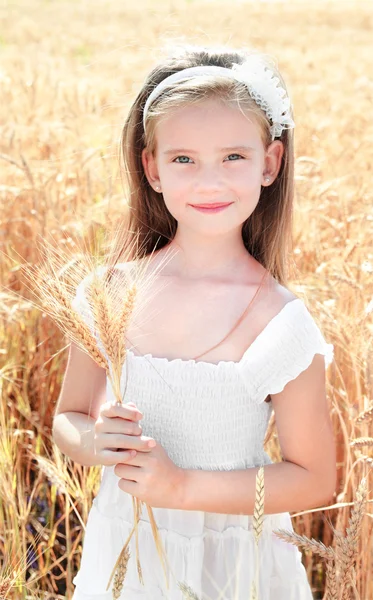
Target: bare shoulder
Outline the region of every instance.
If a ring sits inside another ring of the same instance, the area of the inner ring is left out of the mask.
[[[263,312],[269,320],[284,308],[286,304],[298,298],[293,292],[283,285],[278,282],[271,274],[267,272],[266,282],[263,288],[259,304],[261,304],[261,312]]]

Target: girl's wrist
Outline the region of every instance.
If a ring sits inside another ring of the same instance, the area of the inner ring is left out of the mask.
[[[175,482],[174,486],[175,488],[175,492],[174,496],[175,500],[175,504],[174,508],[181,510],[184,510],[184,508],[187,496],[187,491],[189,470],[177,466],[176,469]]]

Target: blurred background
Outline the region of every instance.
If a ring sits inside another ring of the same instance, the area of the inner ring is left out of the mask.
[[[79,566],[86,519],[100,480],[100,468],[72,464],[51,442],[51,422],[67,360],[67,341],[48,316],[32,307],[20,276],[21,261],[38,262],[36,237],[52,235],[57,245],[74,247],[83,241],[90,247],[127,208],[121,179],[118,146],[121,128],[130,105],[165,44],[186,43],[253,46],[275,58],[287,84],[295,115],[295,154],[294,259],[298,272],[291,289],[307,301],[328,342],[335,344],[335,361],[327,372],[327,388],[338,453],[338,491],[331,506],[292,515],[295,532],[331,545],[335,544],[334,528],[344,536],[359,483],[364,474],[371,489],[373,391],[372,387],[373,231],[372,174],[373,121],[372,117],[373,79],[372,55],[373,5],[371,1],[339,2],[204,0],[153,1],[103,0],[21,0],[17,2],[2,0],[0,7],[0,285],[0,599],[71,599],[73,591],[72,580]],[[358,542],[354,599],[367,600],[373,598],[372,503],[370,490]],[[302,554],[315,599],[323,598],[325,591],[325,563],[307,550]],[[275,461],[280,457],[275,428],[266,448]],[[25,297],[16,301],[12,290]]]

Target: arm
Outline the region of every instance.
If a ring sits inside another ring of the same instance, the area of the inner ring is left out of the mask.
[[[336,485],[336,455],[334,439],[325,390],[325,361],[322,355],[316,354],[310,366],[295,379],[288,382],[282,392],[271,395],[274,409],[279,440],[284,462],[264,466],[265,499],[264,506],[264,514],[270,514],[318,507],[332,500]],[[194,510],[230,514],[253,514],[255,499],[255,481],[258,467],[241,470],[225,471],[209,471],[188,469],[184,470],[184,482],[181,507],[185,510]]]
[[[94,455],[94,425],[99,413],[100,407],[106,400],[106,372],[95,363],[93,359],[72,342],[70,346],[67,366],[53,420],[52,434],[53,440],[62,452],[76,462],[85,466],[90,466],[98,464],[97,459]]]
[[[75,462],[85,466],[91,466],[101,464],[94,452],[94,426],[96,419],[91,417],[87,414],[76,412],[66,412],[57,414],[54,418],[52,431],[53,439],[60,450]]]

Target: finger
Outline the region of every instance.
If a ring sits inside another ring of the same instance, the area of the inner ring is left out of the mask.
[[[147,453],[135,451],[131,451],[131,452],[135,452],[135,455],[125,460],[121,459],[117,460],[117,464],[127,464],[127,463],[133,466],[140,467],[146,466],[146,462],[148,455]]]
[[[132,459],[131,452],[133,451],[127,450],[117,452],[105,449],[100,452],[100,455],[105,465],[109,465],[111,466],[115,465],[120,462],[120,463],[124,463]]]
[[[130,494],[133,496],[138,497],[139,491],[139,487],[138,483],[124,479],[120,478],[118,482],[118,486],[122,491]]]
[[[115,475],[128,481],[131,481],[138,482],[139,473],[139,469],[131,464],[132,465],[122,464],[117,464],[114,469],[114,471]]]
[[[143,416],[141,412],[136,408],[129,405],[122,405],[108,402],[101,406],[100,414],[107,417],[112,418],[116,418],[114,417],[135,421],[139,421]]]
[[[114,433],[100,433],[101,441],[100,445],[101,445],[103,449],[109,449],[122,448],[131,450],[135,450],[145,452],[151,452],[152,448],[153,447],[149,447],[149,441],[154,439],[146,436],[137,436]]]
[[[137,422],[132,421],[119,418],[111,418],[103,417],[101,422],[97,423],[96,427],[97,431],[107,433],[122,433],[128,435],[139,435],[142,433],[142,429],[141,425]]]

